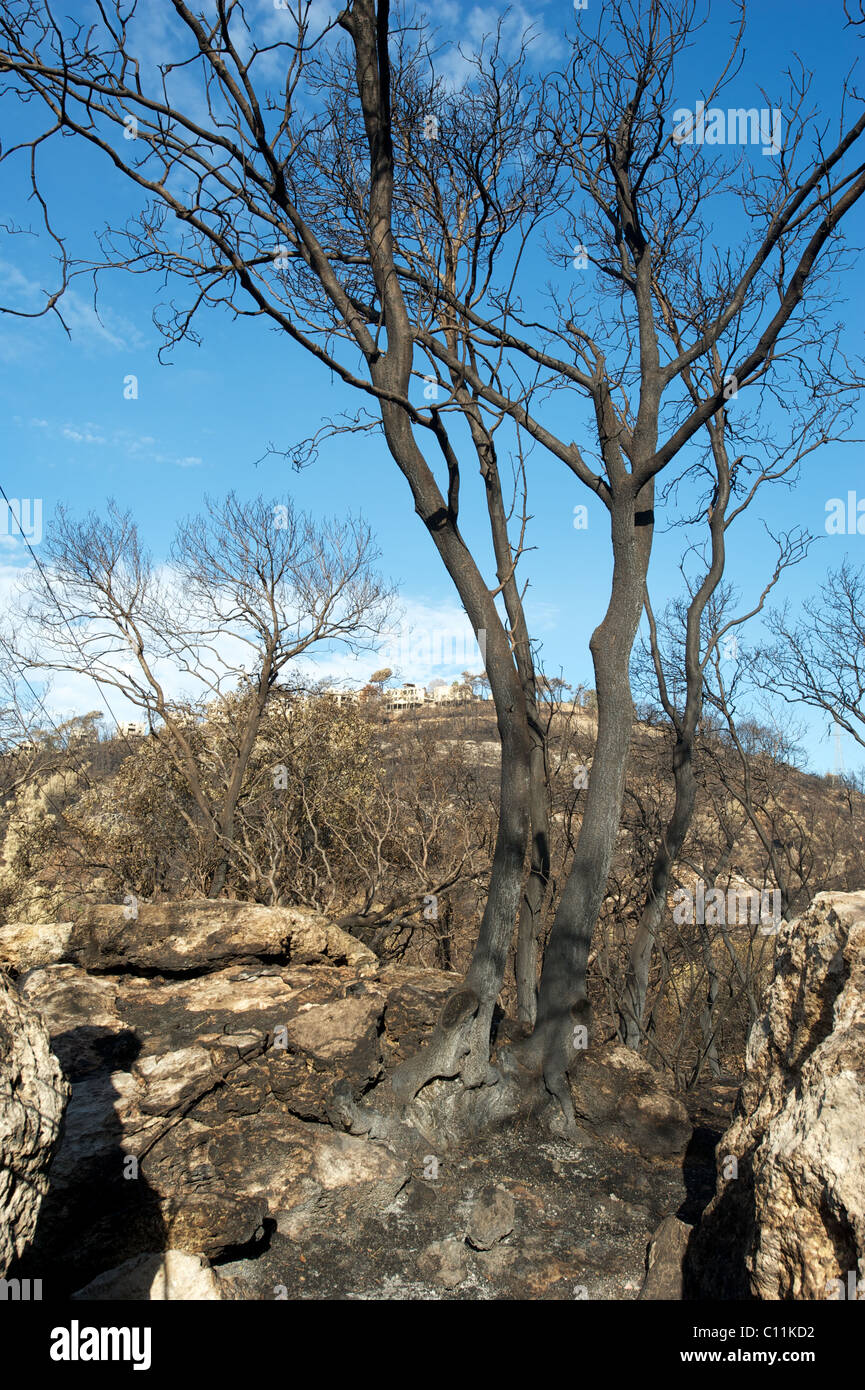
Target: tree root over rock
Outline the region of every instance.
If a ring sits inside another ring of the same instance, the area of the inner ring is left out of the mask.
[[[447,998],[428,1043],[362,1098],[357,1100],[348,1081],[338,1082],[327,1106],[328,1119],[335,1128],[384,1142],[396,1152],[407,1156],[435,1146],[457,1145],[519,1118],[533,1119],[552,1134],[582,1143],[589,1139],[577,1123],[569,1087],[568,1070],[576,1056],[572,1041],[575,1025],[587,1020],[587,1005],[571,1009],[564,1033],[559,1036],[547,1029],[518,1044],[499,1048],[494,1066],[489,1061],[489,1040],[485,1038],[486,1064],[482,1070],[476,1066],[478,997],[471,989],[463,989]]]

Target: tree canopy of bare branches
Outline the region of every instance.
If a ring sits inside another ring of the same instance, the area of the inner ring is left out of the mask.
[[[224,885],[234,833],[236,808],[266,705],[292,662],[319,644],[338,643],[358,651],[376,644],[390,610],[392,592],[373,567],[377,553],[368,526],[357,520],[316,523],[287,501],[241,500],[231,492],[223,501],[208,500],[204,513],[178,525],[168,566],[156,567],[142,543],[134,520],[110,501],[105,512],[77,520],[61,507],[45,539],[46,565],[29,571],[20,632],[34,670],[83,671],[146,712],[151,729],[186,780],[191,796],[210,830],[212,863],[209,892],[216,897]],[[208,792],[189,725],[189,703],[221,702],[239,686],[245,697],[236,708],[230,766],[216,803]]]

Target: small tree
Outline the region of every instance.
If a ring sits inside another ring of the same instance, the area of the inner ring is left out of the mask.
[[[23,621],[33,670],[84,671],[146,712],[155,737],[183,775],[208,834],[208,895],[217,897],[224,888],[234,840],[236,809],[265,708],[291,661],[318,645],[336,642],[357,650],[374,646],[388,615],[391,592],[373,568],[376,553],[368,527],[359,521],[317,523],[287,502],[241,501],[231,492],[223,502],[207,501],[205,513],[178,525],[168,568],[157,568],[143,548],[133,519],[110,502],[103,516],[92,513],[79,522],[61,507],[44,543],[51,592],[47,593],[41,572],[29,572]],[[193,734],[188,703],[170,693],[169,684],[192,681],[199,708],[239,691],[230,753],[218,783],[210,782]]]
[[[383,697],[385,684],[393,677],[393,672],[391,668],[381,668],[373,673],[369,679],[369,684],[377,688],[379,698]]]
[[[796,616],[788,606],[768,614],[767,625],[776,642],[761,651],[758,667],[762,684],[792,703],[806,705],[828,717],[831,723],[851,736],[860,747],[865,748],[865,569],[856,570],[846,558],[837,570],[830,570],[817,595],[804,600]]]
[[[742,627],[758,615],[786,570],[805,559],[813,538],[800,528],[779,537],[766,532],[778,555],[773,570],[753,604],[743,612],[732,611],[729,588],[723,585],[729,532],[768,486],[790,482],[804,459],[824,444],[850,417],[840,390],[818,367],[820,405],[805,410],[793,420],[788,438],[766,437],[757,417],[741,415],[737,431],[738,458],[729,458],[727,413],[722,409],[706,423],[708,458],[700,468],[707,477],[705,523],[709,536],[700,551],[696,574],[686,572],[695,550],[690,545],[681,566],[688,597],[670,605],[660,634],[647,587],[645,606],[649,631],[647,655],[662,709],[675,735],[671,759],[676,801],[658,842],[641,918],[633,939],[620,1014],[620,1036],[629,1047],[639,1047],[651,958],[657,930],[665,910],[671,872],[691,826],[697,803],[697,781],[694,764],[698,728],[703,715],[707,675],[720,668],[721,658],[736,650]],[[699,399],[698,370],[690,381],[693,399]],[[746,443],[755,462],[746,459]]]

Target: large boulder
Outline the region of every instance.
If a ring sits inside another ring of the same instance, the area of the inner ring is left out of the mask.
[[[15,987],[0,970],[0,1277],[4,1276],[14,1259],[21,1256],[34,1233],[42,1200],[48,1188],[47,1169],[59,1136],[64,1108],[69,1092],[58,1061],[50,1049],[48,1032],[37,1011],[20,997]]]
[[[5,968],[19,974],[44,965],[69,959],[73,938],[73,924],[69,922],[42,924],[34,924],[23,922],[12,922],[0,926],[0,968]]]
[[[686,1260],[685,1297],[784,1299],[804,1300],[846,1296],[865,1274],[865,1173],[862,1162],[862,1137],[865,1132],[865,893],[820,893],[800,918],[784,926],[778,935],[775,974],[748,1042],[745,1075],[733,1123],[717,1146],[718,1189],[691,1242]]]
[[[234,961],[251,960],[302,963],[325,962],[377,969],[377,959],[367,947],[317,912],[296,908],[276,908],[225,900],[188,900],[163,903],[106,904],[86,907],[74,922],[38,926],[13,922],[0,927],[0,963],[20,973],[41,966],[68,962],[92,970],[176,974],[217,970]]]
[[[569,1070],[570,1089],[578,1124],[588,1137],[634,1149],[645,1155],[664,1156],[684,1153],[691,1135],[692,1127],[686,1110],[658,1071],[632,1050],[618,1044],[590,1046],[579,1055]]]
[[[36,966],[27,934],[18,933],[19,993],[42,1017],[72,1090],[35,1236],[15,1273],[37,1279],[50,1270],[50,1298],[153,1299],[320,1297],[626,1297],[638,1290],[647,1238],[663,1213],[682,1198],[682,1112],[654,1071],[615,1048],[589,1050],[571,1077],[581,1123],[612,1142],[603,1153],[568,1139],[526,1146],[524,1134],[507,1124],[462,1146],[432,1123],[419,1145],[385,1127],[343,1129],[342,1109],[387,1100],[386,1075],[427,1039],[459,979],[445,972],[376,963],[359,944],[317,921],[296,925],[284,938],[256,908],[241,933],[239,908],[220,904],[175,904],[159,926],[146,910],[128,920],[118,908],[89,914],[89,937],[79,924],[35,933],[36,942],[79,957]],[[415,1104],[442,1091],[461,1092],[460,1083],[439,1078],[426,1087]],[[231,943],[209,939],[223,912],[232,913]],[[646,1161],[634,1149],[651,1129],[654,1157]],[[113,963],[128,932],[130,961]]]
[[[388,969],[372,975],[364,958],[357,965],[244,963],[173,979],[128,973],[95,974],[68,962],[30,971],[18,983],[23,996],[43,1015],[72,1088],[62,1143],[51,1168],[51,1190],[40,1231],[38,1257],[69,1293],[133,1257],[167,1248],[194,1253],[210,1260],[266,1244],[269,1230],[290,1234],[311,1226],[332,1230],[388,1205],[409,1177],[406,1163],[383,1144],[334,1131],[326,1121],[329,1098],[338,1080],[358,1099],[380,1079],[387,1064],[414,1040],[417,1017],[434,1017],[455,977],[430,971]]]

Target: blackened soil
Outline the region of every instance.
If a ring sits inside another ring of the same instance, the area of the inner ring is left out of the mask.
[[[648,1160],[632,1151],[598,1143],[585,1147],[515,1129],[482,1139],[474,1148],[426,1158],[388,1209],[373,1217],[322,1222],[313,1211],[275,1233],[261,1255],[220,1265],[234,1297],[249,1299],[480,1299],[635,1299],[644,1279],[648,1242],[663,1218],[673,1212],[692,1225],[714,1192],[714,1148],[731,1115],[735,1087],[710,1086],[684,1097],[695,1127],[684,1158]],[[476,1251],[464,1240],[472,1203],[493,1184],[508,1190],[515,1204],[513,1232],[489,1251]],[[419,1259],[432,1243],[459,1242],[458,1268],[466,1274],[453,1288],[446,1277],[419,1268]]]

